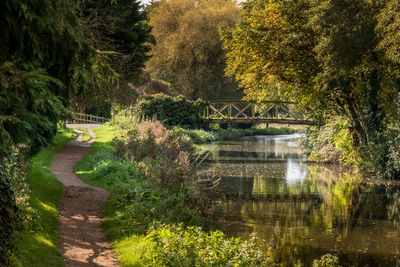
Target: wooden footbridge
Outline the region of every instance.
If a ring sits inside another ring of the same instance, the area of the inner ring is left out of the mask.
[[[205,123],[276,123],[287,124],[310,125],[314,124],[313,121],[306,119],[304,115],[294,109],[294,102],[284,101],[267,101],[259,102],[237,101],[213,101],[206,107],[203,118]]]

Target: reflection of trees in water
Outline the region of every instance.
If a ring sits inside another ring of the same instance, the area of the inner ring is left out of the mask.
[[[387,212],[388,218],[394,222],[394,223],[399,224],[400,222],[400,193],[399,191],[393,192],[392,191],[390,187],[387,187],[387,193],[388,199],[392,198],[391,199],[388,204],[386,208],[387,208]]]
[[[252,231],[257,232],[260,237],[264,239],[275,257],[285,261],[289,265],[295,262],[297,256],[304,258],[313,255],[317,258],[322,252],[333,251],[342,251],[349,262],[362,262],[386,260],[391,263],[394,254],[399,252],[400,231],[396,225],[400,220],[400,198],[399,187],[388,185],[362,182],[362,178],[360,174],[341,173],[334,169],[318,166],[308,166],[308,177],[302,183],[288,184],[282,179],[266,179],[262,176],[254,177],[252,194],[258,196],[264,196],[262,201],[241,202],[235,209],[240,211],[241,218],[247,227],[251,227]]]
[[[288,159],[293,159],[293,163],[305,164],[299,162],[294,150],[278,148],[279,143],[268,140],[256,149],[251,142],[241,146],[233,141],[217,145],[211,145],[207,148],[212,151],[214,161],[206,167],[213,175],[226,177],[221,183],[222,192],[237,192],[253,196],[254,201],[238,200],[222,201],[222,213],[216,213],[220,220],[224,231],[234,235],[256,233],[265,240],[272,256],[292,267],[299,257],[306,262],[311,262],[313,258],[318,258],[322,253],[340,251],[349,262],[385,262],[391,264],[394,254],[400,255],[400,232],[397,225],[400,220],[400,194],[399,187],[389,183],[363,182],[360,174],[343,173],[334,166],[327,167],[314,165],[298,170],[294,174],[305,174],[306,178],[287,180]],[[281,160],[279,152],[284,152]]]

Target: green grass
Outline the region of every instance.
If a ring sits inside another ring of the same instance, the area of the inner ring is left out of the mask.
[[[265,135],[277,135],[292,134],[296,132],[294,129],[288,128],[277,128],[269,127],[267,128],[259,128],[239,129],[233,128],[213,130],[208,131],[204,130],[189,130],[185,129],[184,132],[196,143],[204,143],[221,140],[227,140],[236,139],[244,136]]]
[[[87,130],[87,128],[83,127],[75,127],[73,128],[79,130],[83,132],[82,140],[83,142],[87,142],[91,140],[91,137]]]
[[[18,234],[16,242],[17,253],[13,263],[16,266],[36,266],[40,267],[49,266],[62,266],[62,258],[58,249],[58,205],[63,193],[63,186],[51,172],[49,168],[55,151],[63,147],[77,135],[71,129],[60,130],[54,138],[52,145],[42,149],[37,155],[30,159],[27,174],[27,181],[31,189],[30,204],[33,211],[33,221],[32,225]]]

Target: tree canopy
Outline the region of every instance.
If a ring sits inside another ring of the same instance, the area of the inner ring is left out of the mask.
[[[150,33],[151,29],[147,22],[148,21],[147,14],[142,8],[139,1],[133,0],[103,1],[96,1],[90,0],[84,2],[81,7],[80,17],[82,21],[82,26],[85,30],[92,45],[102,59],[106,67],[115,74],[113,79],[104,80],[93,87],[89,94],[91,98],[92,105],[96,105],[101,104],[105,101],[109,103],[117,103],[123,105],[130,105],[136,100],[137,94],[130,84],[134,84],[138,82],[146,61],[150,58],[149,53],[154,42],[154,38]],[[87,94],[75,100],[88,103]]]
[[[147,65],[153,76],[171,83],[177,92],[192,98],[201,97],[207,99],[226,98],[228,94],[230,98],[240,98],[237,85],[230,78],[224,77],[225,58],[218,32],[221,26],[233,26],[236,21],[239,12],[239,8],[234,0],[207,0],[203,1],[187,0],[162,0],[150,6],[150,24],[153,28],[152,33],[157,41],[152,51],[152,56]]]
[[[280,1],[251,0],[244,3],[239,21],[234,28],[226,29],[221,32],[228,58],[226,71],[228,75],[234,75],[244,88],[248,98],[256,99],[260,96],[270,95],[289,98],[298,102],[300,107],[308,110],[323,123],[337,115],[344,117],[348,122],[354,148],[365,158],[374,158],[373,145],[384,143],[384,133],[387,125],[395,122],[398,117],[398,103],[392,99],[397,99],[399,74],[397,37],[400,32],[398,24],[398,1],[336,0],[318,1],[314,0]],[[381,159],[385,160],[384,147]]]
[[[55,134],[57,121],[61,118],[71,96],[75,95],[84,91],[92,80],[92,76],[98,74],[95,50],[85,38],[79,27],[79,21],[76,15],[76,6],[72,0],[50,1],[46,0],[34,1],[27,1],[1,1],[0,7],[0,64],[0,137],[2,141],[0,147],[0,158],[8,153],[15,144],[23,143],[35,148],[44,143]]]

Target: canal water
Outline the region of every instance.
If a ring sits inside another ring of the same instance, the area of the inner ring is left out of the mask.
[[[400,185],[394,182],[367,179],[347,173],[336,166],[323,166],[305,163],[301,143],[305,136],[301,135],[280,135],[247,137],[233,141],[222,141],[204,145],[202,149],[209,152],[209,158],[204,161],[199,170],[199,176],[215,179],[221,178],[216,190],[220,196],[212,212],[220,229],[229,236],[239,236],[247,238],[254,233],[260,238],[263,247],[274,261],[282,262],[285,266],[292,266],[300,260],[307,266],[312,265],[312,261],[327,253],[338,256],[343,266],[400,266]]]

